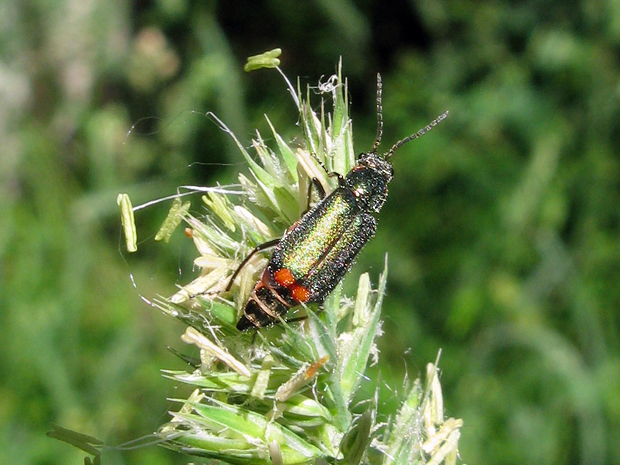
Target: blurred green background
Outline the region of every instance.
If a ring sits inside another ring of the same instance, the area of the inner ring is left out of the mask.
[[[393,159],[396,173],[377,235],[359,259],[353,274],[369,269],[375,281],[389,252],[390,272],[378,378],[382,387],[381,412],[389,415],[405,375],[416,378],[442,347],[442,379],[447,414],[465,420],[459,452],[467,464],[620,464],[620,208],[620,3],[612,0],[485,1],[447,0],[349,1],[345,0],[225,2],[174,0],[3,1],[0,10],[0,464],[79,464],[84,454],[45,436],[51,421],[117,444],[152,432],[166,420],[176,386],[160,377],[159,369],[182,367],[164,346],[180,346],[181,327],[141,302],[140,295],[170,294],[192,278],[193,245],[182,237],[169,245],[153,245],[152,237],[168,209],[163,204],[137,214],[138,230],[144,242],[136,256],[123,255],[115,194],[127,191],[137,203],[173,193],[178,185],[229,183],[247,169],[228,137],[201,113],[212,109],[248,145],[256,127],[268,135],[265,112],[285,139],[299,137],[295,108],[280,76],[273,69],[243,74],[244,58],[278,46],[284,50],[281,67],[290,79],[312,84],[334,72],[340,56],[349,84],[357,152],[371,148],[375,133],[375,74],[381,71],[384,81],[385,147],[418,129],[447,109],[451,117],[430,134],[400,150]],[[179,464],[192,460],[154,447],[104,455],[104,464]]]

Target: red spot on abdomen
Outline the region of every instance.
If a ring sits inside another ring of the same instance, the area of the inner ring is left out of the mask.
[[[305,287],[300,285],[295,285],[290,288],[291,292],[293,298],[299,302],[305,302],[310,298],[310,294],[309,290]]]
[[[296,283],[296,280],[291,271],[285,268],[283,268],[274,272],[273,275],[274,280],[280,285],[287,288],[291,292],[291,296],[298,302],[306,302],[310,298],[310,294],[309,290],[305,287]]]
[[[274,278],[277,283],[287,288],[295,284],[295,279],[291,271],[287,269],[283,268],[284,269],[277,270],[274,274]]]

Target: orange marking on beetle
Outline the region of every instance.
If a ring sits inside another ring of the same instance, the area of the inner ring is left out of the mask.
[[[292,297],[297,301],[300,302],[305,302],[310,298],[310,294],[309,290],[305,287],[300,285],[296,285],[290,288]]]
[[[289,287],[295,284],[295,279],[291,271],[285,268],[281,268],[283,269],[277,270],[274,274],[274,278],[277,283],[285,287]]]

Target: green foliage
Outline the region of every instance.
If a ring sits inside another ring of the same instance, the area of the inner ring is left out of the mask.
[[[137,204],[175,191],[177,184],[214,185],[213,174],[225,184],[246,166],[234,144],[198,112],[214,111],[246,146],[253,126],[267,134],[264,112],[289,144],[301,131],[289,124],[296,113],[269,70],[243,75],[244,58],[276,45],[283,47],[282,63],[289,76],[307,76],[310,83],[331,72],[340,55],[349,81],[355,125],[355,153],[370,148],[375,135],[374,74],[380,70],[384,80],[385,143],[413,132],[446,109],[452,115],[441,130],[402,149],[394,158],[395,176],[376,236],[357,262],[354,273],[379,267],[387,250],[390,258],[390,277],[384,310],[386,336],[378,341],[382,353],[381,380],[396,390],[405,370],[416,375],[441,346],[444,393],[449,413],[466,420],[459,451],[465,463],[618,463],[620,426],[619,273],[618,49],[620,12],[613,1],[489,2],[440,1],[398,2],[264,2],[243,8],[234,2],[191,2],[172,0],[135,4],[117,2],[10,2],[3,8],[0,131],[3,147],[0,162],[0,325],[1,450],[7,463],[82,463],[81,454],[44,436],[51,421],[118,443],[155,429],[168,409],[161,394],[171,386],[160,380],[158,368],[172,364],[163,346],[177,339],[180,330],[142,304],[128,277],[131,272],[141,295],[152,296],[173,282],[169,272],[180,263],[188,276],[194,252],[174,244],[157,256],[148,244],[138,243],[139,254],[126,265],[118,253],[120,228],[115,201],[117,192],[128,192]],[[178,463],[178,457],[154,448],[104,458],[104,463]],[[138,217],[138,230],[155,233],[166,212],[153,209]],[[386,395],[377,402],[388,410],[393,399]],[[220,163],[244,163],[225,172]]]
[[[167,371],[169,379],[195,387],[187,399],[174,399],[183,404],[157,432],[165,447],[188,454],[234,464],[391,463],[455,463],[462,420],[444,419],[442,394],[435,365],[429,364],[428,387],[423,393],[418,380],[409,390],[393,422],[377,423],[377,408],[374,394],[362,399],[356,395],[362,382],[368,384],[365,372],[370,362],[377,364],[376,336],[381,335],[380,312],[387,281],[383,272],[377,291],[372,290],[368,273],[360,276],[355,300],[342,295],[340,287],[321,305],[320,317],[315,306],[290,310],[297,319],[303,310],[308,322],[294,325],[281,318],[280,326],[240,334],[236,324],[265,266],[266,258],[244,260],[256,246],[284,233],[308,207],[307,186],[315,178],[328,194],[332,189],[327,172],[316,164],[344,167],[343,176],[350,170],[355,156],[352,151],[352,125],[348,116],[347,89],[340,71],[320,87],[320,92],[333,102],[333,110],[320,105],[321,119],[312,108],[312,101],[301,99],[301,92],[290,89],[300,112],[301,127],[305,128],[305,144],[294,153],[270,124],[279,152],[266,145],[259,132],[252,145],[260,161],[256,163],[232,133],[221,123],[234,139],[250,167],[250,178],[239,173],[243,204],[237,204],[210,189],[204,200],[210,212],[202,219],[180,210],[181,200],[176,198],[161,229],[169,230],[170,219],[179,216],[185,219],[199,255],[193,262],[201,271],[199,276],[170,298],[156,299],[154,306],[188,326],[181,339],[200,348],[200,361],[192,363],[193,371]],[[260,218],[272,218],[270,228]],[[366,409],[359,414],[359,405]]]

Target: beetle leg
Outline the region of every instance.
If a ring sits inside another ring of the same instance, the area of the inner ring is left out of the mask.
[[[312,191],[312,186],[314,186],[318,194],[320,200],[324,199],[326,195],[326,193],[318,178],[313,178],[308,190],[308,204],[310,204],[310,200]]]
[[[303,216],[310,211],[312,202],[312,191],[313,185],[316,190],[319,197],[319,201],[323,200],[327,195],[323,187],[318,178],[312,178],[311,182],[308,187],[307,202],[307,207],[303,212],[301,216]],[[329,177],[338,177],[338,185],[342,186],[344,181],[344,177],[340,173],[334,172],[327,172]]]
[[[336,172],[327,173],[329,177],[336,177],[338,180],[338,184],[339,186],[343,186],[344,184],[344,178],[340,173]]]
[[[266,242],[255,247],[241,263],[232,275],[226,288],[226,291],[229,291],[234,281],[244,267],[254,255],[267,249],[276,246],[280,242],[281,238],[277,238]]]
[[[310,152],[310,154],[314,159],[320,166],[325,172],[325,173],[329,174],[330,173],[327,168],[326,166],[318,157],[314,152]]]
[[[312,179],[308,187],[307,200],[307,205],[305,210],[303,211],[301,216],[303,216],[311,209],[312,199],[312,190],[313,185],[319,197],[319,201],[325,198],[326,194],[325,190],[317,178],[312,178]]]
[[[329,177],[337,177],[339,181],[339,185],[341,183],[340,182],[343,178],[341,174],[334,171],[330,172],[322,161],[318,158],[316,154],[312,153],[311,154],[312,156],[315,160],[321,167]],[[323,191],[323,195],[321,198],[325,197],[324,196],[324,189],[320,185],[318,179],[314,178],[313,177],[312,182],[312,183],[316,183],[317,187],[318,188],[319,188]]]

